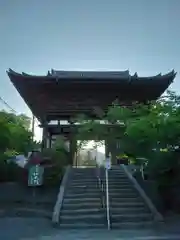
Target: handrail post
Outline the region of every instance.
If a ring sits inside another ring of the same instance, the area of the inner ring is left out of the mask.
[[[101,173],[101,169],[98,165],[96,168],[98,170],[96,170],[98,182],[99,188],[101,191],[102,197],[102,201],[103,209],[105,205],[104,202],[104,189]]]
[[[102,193],[103,208],[107,207],[106,208],[106,215],[108,227],[108,230],[112,229],[111,228],[110,221],[110,217],[109,200],[109,184],[108,173],[108,169],[106,168],[104,168],[105,172],[105,182],[104,184],[102,178],[101,174],[101,170],[98,166],[97,171],[97,175],[99,187],[101,189]],[[105,190],[106,192],[106,198],[105,195]]]
[[[107,207],[106,205],[107,213],[107,217],[108,229],[109,231],[111,227],[110,226],[110,217],[109,202],[109,183],[108,174],[108,170],[107,167],[105,171],[106,177],[106,203]]]

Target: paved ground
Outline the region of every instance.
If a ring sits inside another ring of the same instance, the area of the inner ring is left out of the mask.
[[[36,219],[10,218],[0,218],[0,239],[13,240],[61,240],[59,239],[66,240],[88,240],[92,239],[97,240],[131,240],[151,240],[166,239],[171,240],[176,239],[180,240],[180,234],[178,235],[175,230],[169,231],[168,235],[166,233],[166,238],[161,236],[165,234],[163,230],[159,232],[160,231],[147,230],[149,231],[119,231],[111,230],[113,231],[103,230],[98,230],[94,231],[90,230],[60,230],[52,228],[49,221],[44,219]],[[169,234],[174,234],[170,236]]]
[[[32,201],[33,203],[33,190],[31,187],[27,187],[16,183],[11,182],[9,183],[1,183],[0,186],[0,193],[1,191],[0,199],[0,203],[4,202],[21,201],[25,201],[23,202],[29,201],[27,202]],[[59,189],[59,185],[58,187],[40,188],[37,187],[35,191],[35,196],[36,201],[44,203],[45,202],[54,204],[56,200]]]

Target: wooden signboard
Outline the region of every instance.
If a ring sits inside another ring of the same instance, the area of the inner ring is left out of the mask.
[[[41,186],[43,183],[43,178],[44,168],[42,166],[38,165],[34,165],[34,166],[29,167],[28,180],[28,186]]]

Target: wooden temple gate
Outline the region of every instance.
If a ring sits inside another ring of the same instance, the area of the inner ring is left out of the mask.
[[[43,126],[41,125],[43,129],[43,135],[42,148],[51,148],[53,145],[53,143],[57,136],[62,136],[63,139],[67,142],[68,142],[69,150],[70,161],[72,162],[77,152],[77,140],[84,140],[82,139],[76,139],[76,135],[78,132],[78,127],[81,125],[77,125],[72,123],[63,124],[62,125],[60,121],[57,121],[57,124],[51,124],[45,123],[47,124]],[[100,139],[105,141],[105,155],[108,156],[110,152],[111,153],[114,164],[115,164],[116,160],[116,155],[120,153],[120,149],[119,142],[118,140],[114,139],[115,140],[108,143],[108,140]],[[90,139],[88,140],[92,140],[94,139]],[[109,125],[106,126],[109,127]]]
[[[40,122],[42,129],[43,127],[42,147],[51,147],[54,135],[63,135],[69,140],[71,163],[76,149],[76,143],[73,137],[76,131],[77,126],[73,124],[72,119],[80,114],[84,114],[90,119],[103,119],[103,114],[107,112],[108,107],[116,100],[121,105],[130,105],[135,101],[146,103],[147,101],[155,100],[165,91],[175,78],[176,74],[174,70],[164,75],[159,74],[152,77],[139,77],[136,72],[134,75],[130,75],[129,71],[106,71],[102,72],[74,71],[58,71],[54,70],[48,71],[48,75],[38,76],[15,72],[10,69],[7,73],[10,79],[16,88],[31,110],[33,114]],[[113,159],[118,145],[115,139],[114,143],[106,143],[106,154],[111,151],[113,154]],[[61,125],[59,122],[63,120],[69,121],[69,125]],[[55,119],[58,123],[54,125],[48,124]]]

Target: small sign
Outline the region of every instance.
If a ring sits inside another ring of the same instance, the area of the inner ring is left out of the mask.
[[[42,166],[38,165],[33,165],[35,166],[31,166],[29,169],[28,180],[28,186],[41,186],[43,183],[43,178],[44,168]]]
[[[111,161],[110,157],[107,157],[106,160],[106,167],[105,165],[106,169],[109,169],[107,170],[111,169]]]

